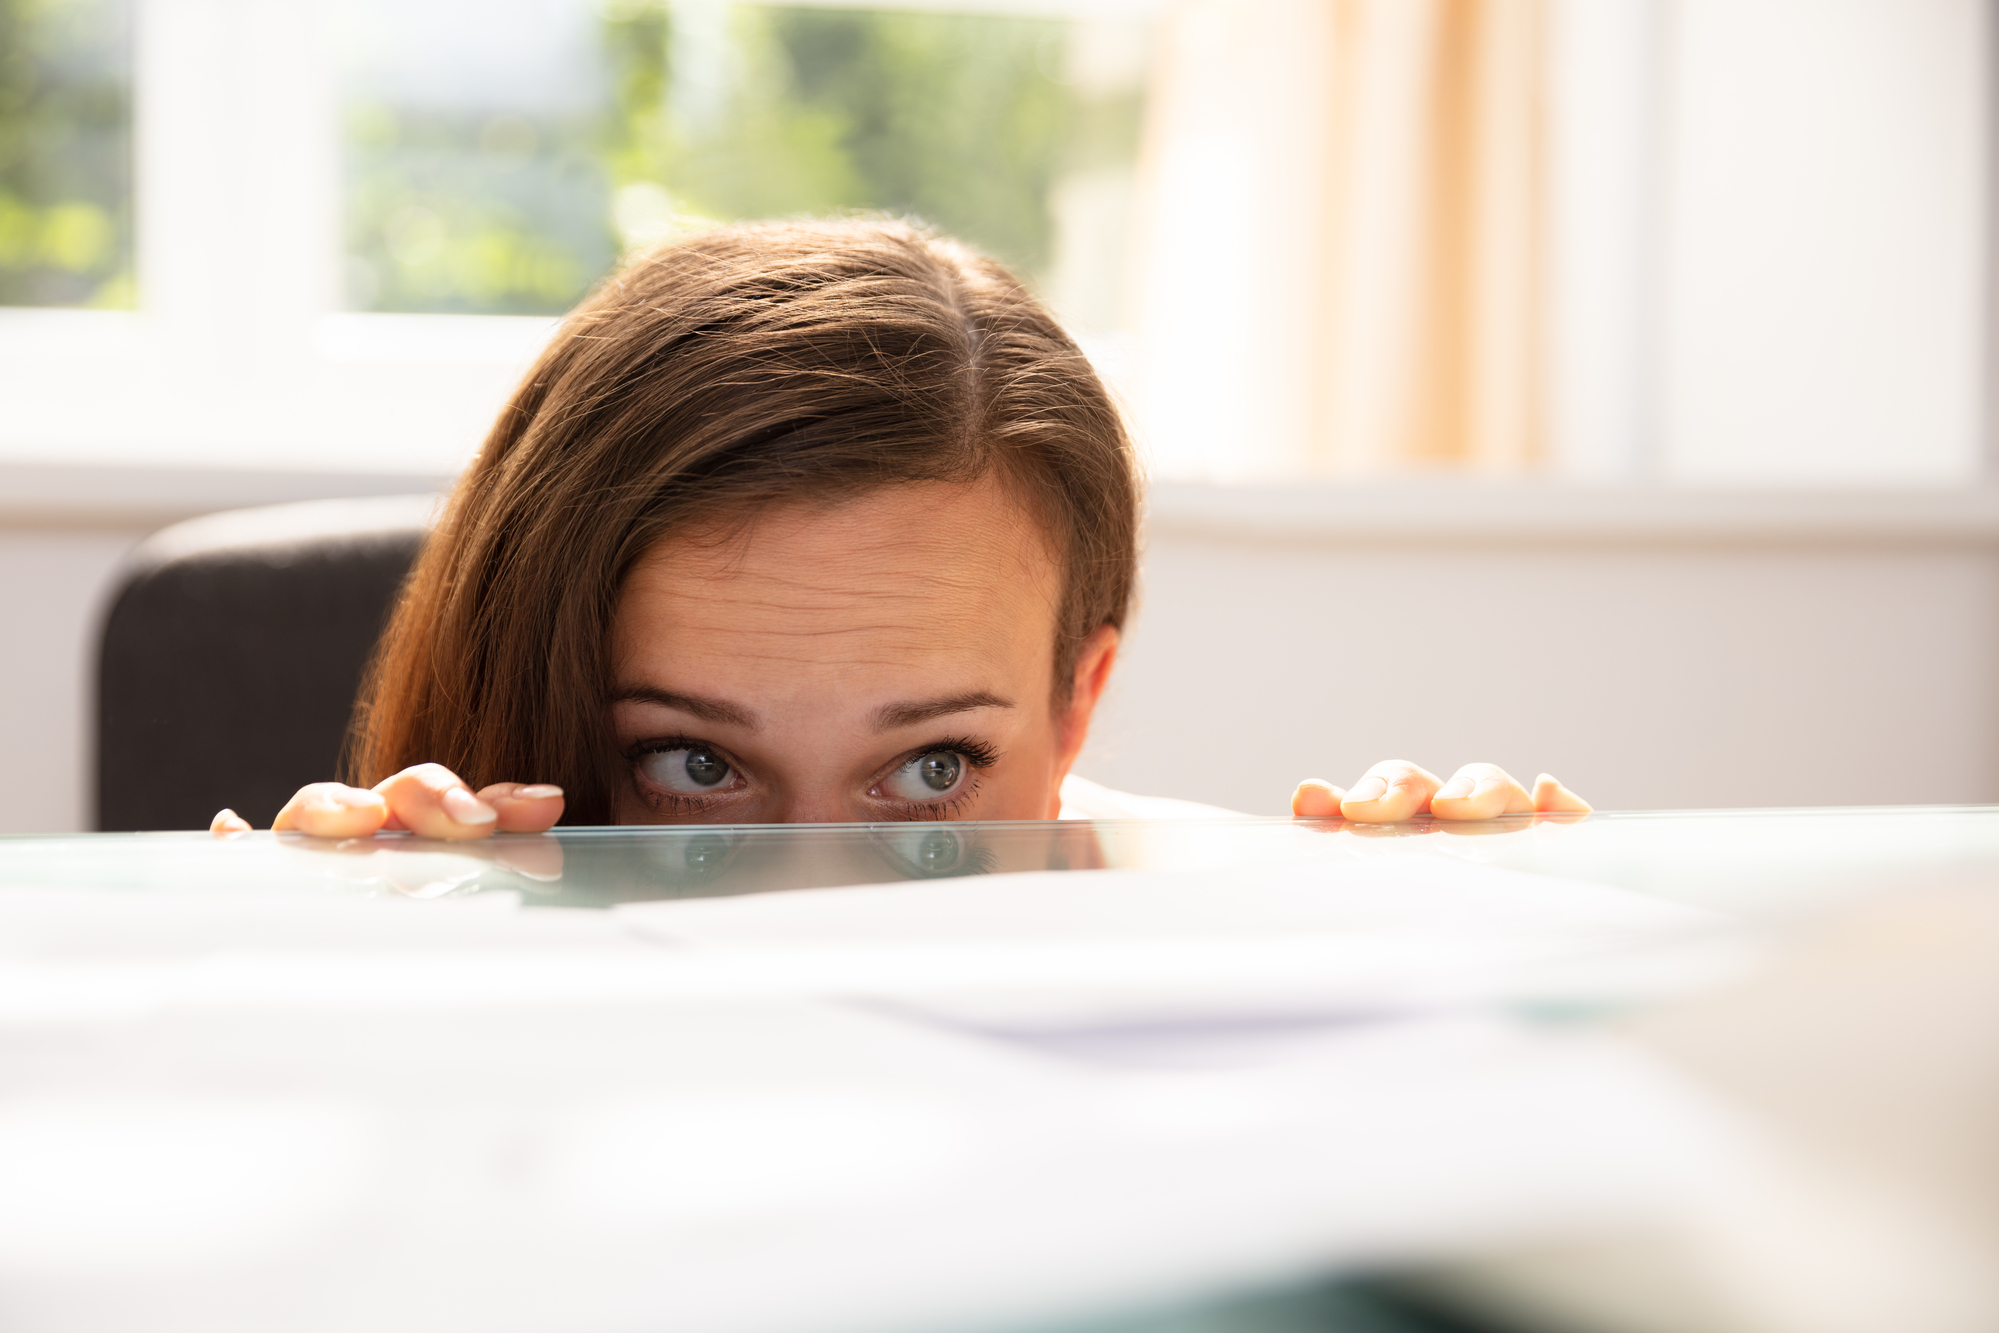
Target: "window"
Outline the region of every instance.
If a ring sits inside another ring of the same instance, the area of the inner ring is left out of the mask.
[[[91,203],[123,230],[77,272],[22,271],[65,304],[128,304],[133,310],[42,310],[0,307],[0,460],[447,474],[462,466],[560,314],[634,246],[701,221],[847,209],[916,213],[993,251],[1036,283],[1106,365],[1116,362],[1152,24],[1150,0],[1057,0],[1018,6],[790,7],[703,0],[265,0],[241,7],[129,0],[2,0],[15,15],[60,16],[87,51],[125,52],[131,186]],[[0,110],[8,134],[30,121]]]
[[[503,5],[427,0],[349,7],[343,94],[346,219],[345,304],[352,310],[546,314],[564,311],[627,250],[704,222],[877,210],[918,216],[995,254],[1047,291],[1077,324],[1105,333],[1119,322],[1118,275],[1137,147],[1149,30],[1145,20],[627,0],[593,7],[567,0],[509,0]]]
[[[131,12],[127,0],[0,0],[0,305],[125,307],[133,304],[131,204]]]
[[[1985,475],[1991,20],[1985,0],[1119,0],[882,0],[878,6],[686,0],[0,1],[0,458],[449,473],[463,464],[559,314],[634,246],[705,221],[848,210],[913,212],[992,251],[1035,283],[1123,393],[1158,476],[1231,481],[1299,477],[1520,475],[1613,482],[1963,484]]]

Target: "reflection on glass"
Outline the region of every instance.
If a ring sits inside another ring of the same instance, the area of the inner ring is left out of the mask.
[[[1147,43],[1143,24],[968,14],[744,4],[712,0],[501,0],[473,5],[464,0],[365,1],[348,9],[346,104],[348,303],[356,309],[552,313],[568,307],[625,251],[713,221],[872,210],[915,215],[982,246],[1039,282],[1060,310],[1081,329],[1114,330]]]
[[[0,0],[0,304],[44,306],[86,305],[128,307],[133,304],[131,202],[131,0]]]
[[[730,867],[735,847],[741,840],[740,834],[726,829],[691,831],[680,836],[632,846],[629,868],[619,866],[615,857],[607,859],[604,848],[591,847],[585,855],[595,869],[609,872],[614,880],[654,886],[663,897],[699,896],[728,890],[715,887]]]
[[[980,844],[974,836],[949,827],[911,824],[885,827],[877,831],[877,843],[887,852],[894,867],[909,877],[927,879],[990,873],[994,859],[992,849]]]

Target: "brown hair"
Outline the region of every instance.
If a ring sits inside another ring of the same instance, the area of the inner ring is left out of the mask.
[[[788,499],[838,500],[880,485],[1001,476],[1041,525],[1064,570],[1054,661],[1056,703],[1066,703],[1081,642],[1099,626],[1124,624],[1135,575],[1137,489],[1129,444],[1113,402],[1079,349],[1008,272],[963,247],[901,222],[858,221],[721,228],[670,243],[621,271],[574,311],[518,389],[459,485],[401,595],[357,705],[347,768],[364,785],[416,762],[439,761],[476,787],[503,780],[558,782],[568,792],[567,822],[607,822],[622,768],[608,726],[608,640],[618,592],[634,562],[675,528]]]

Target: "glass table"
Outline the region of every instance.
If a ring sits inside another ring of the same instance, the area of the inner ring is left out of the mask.
[[[452,845],[397,835],[340,843],[258,832],[225,840],[182,833],[0,837],[0,922],[11,921],[11,942],[0,940],[0,1059],[13,1093],[0,1093],[0,1137],[8,1132],[6,1097],[53,1087],[63,1095],[141,1085],[168,1065],[177,1106],[190,1086],[318,1087],[329,1064],[375,1061],[373,1041],[397,1053],[366,1076],[424,1092],[425,1041],[510,1042],[541,1020],[516,1013],[505,1029],[477,1028],[444,1002],[402,1020],[385,1001],[361,1036],[329,1036],[331,1019],[312,1004],[261,1023],[232,1010],[183,1021],[118,991],[130,971],[243,950],[232,913],[269,914],[277,904],[318,904],[337,948],[355,905],[377,900],[409,904],[395,918],[417,933],[392,948],[436,951],[497,921],[480,903],[560,927],[555,945],[538,935],[531,949],[603,946],[608,971],[626,965],[629,941],[611,947],[595,926],[624,905],[1038,871],[1167,870],[1236,881],[1271,872],[1434,857],[1621,889],[1754,924],[1779,923],[1888,889],[1993,878],[1999,871],[1999,808],[1891,808],[1515,817],[1459,826],[1422,821],[1379,827],[1277,819],[575,829]],[[1294,1258],[1261,1279],[1206,1293],[1173,1290],[1124,1314],[1081,1300],[1076,1317],[1000,1320],[987,1333],[1419,1333],[1465,1327],[1379,1291],[1302,1271]],[[77,1327],[63,1273],[88,1272],[60,1252],[46,1274],[0,1271],[0,1305],[59,1314],[21,1327]],[[545,1094],[522,1061],[546,1061],[548,1081],[570,1077],[564,1053],[595,1038],[586,1024],[555,1033],[555,1019],[531,1043],[491,1057],[523,1104]],[[301,970],[311,971],[317,918],[309,913],[282,928]],[[323,1042],[310,1071],[293,1060],[292,1037]],[[199,1011],[212,968],[174,1003]],[[596,1259],[568,1256],[577,1283],[590,1281]],[[0,1148],[0,1181],[23,1169]],[[13,1235],[0,1202],[0,1249]],[[64,903],[89,901],[89,913],[64,915]],[[267,1310],[244,1323],[286,1324]],[[977,1329],[961,1312],[941,1326]]]
[[[382,895],[430,898],[505,890],[538,907],[602,908],[621,903],[1021,872],[1118,868],[1231,872],[1398,857],[1443,857],[1616,886],[1720,911],[1760,917],[1808,908],[1911,879],[1999,869],[1999,807],[1891,807],[1871,809],[1602,813],[1586,817],[1515,816],[1464,825],[1425,820],[1382,826],[1267,818],[1188,820],[765,826],[593,827],[443,844],[400,835],[336,842],[260,832],[221,842],[202,832],[0,837],[0,884],[70,885],[131,890]]]

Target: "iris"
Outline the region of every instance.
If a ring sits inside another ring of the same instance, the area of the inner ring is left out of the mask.
[[[955,753],[940,751],[923,755],[916,763],[917,771],[925,785],[937,792],[948,791],[958,782],[963,763]]]

